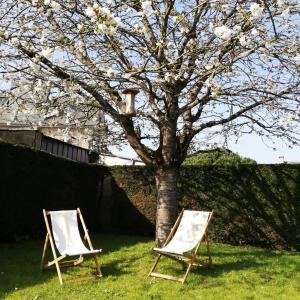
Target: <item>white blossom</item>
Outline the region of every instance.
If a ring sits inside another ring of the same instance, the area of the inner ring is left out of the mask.
[[[165,80],[169,82],[172,78],[172,75],[170,73],[166,73],[164,79],[165,77]]]
[[[61,9],[61,5],[59,3],[55,1],[51,1],[50,4],[51,8],[55,11],[57,12],[58,11]]]
[[[35,25],[34,22],[31,22],[27,25],[28,29],[33,30],[35,29]]]
[[[90,17],[94,17],[96,14],[96,13],[93,8],[94,7],[88,7],[85,11],[86,15]]]
[[[113,77],[115,75],[115,71],[111,68],[110,67],[107,71],[107,76],[109,77]]]
[[[84,25],[82,24],[78,24],[77,27],[79,31],[82,31],[84,29]]]
[[[96,10],[98,10],[100,7],[98,3],[94,3],[93,5],[93,9]]]
[[[267,49],[271,49],[272,47],[272,43],[267,41],[265,44],[265,46]]]
[[[145,1],[141,2],[142,9],[145,10],[151,7],[151,3],[152,5],[151,1]]]
[[[98,25],[97,23],[97,28],[102,32],[108,31],[107,30],[107,26],[105,24],[101,23],[99,23]]]
[[[213,65],[211,64],[207,64],[205,67],[206,70],[211,70],[213,67]]]
[[[121,22],[121,18],[119,17],[114,17],[114,21],[117,27],[118,26],[119,26]]]
[[[219,38],[223,40],[229,40],[231,37],[233,33],[234,32],[225,25],[217,27],[214,30],[214,34]]]
[[[13,46],[18,46],[20,43],[19,39],[15,37],[10,40],[10,41]]]
[[[250,10],[253,17],[258,17],[262,15],[264,8],[258,4],[256,3],[252,3],[250,6]]]
[[[208,86],[208,88],[213,86],[213,78],[211,77],[209,77],[204,83],[207,88]]]
[[[110,16],[110,12],[108,8],[104,7],[100,8],[99,7],[99,12],[100,12],[109,16]]]
[[[54,113],[52,108],[57,108],[64,120],[70,106],[79,111],[88,112],[92,106],[95,112],[100,108],[94,99],[94,94],[84,93],[85,87],[96,88],[100,94],[133,86],[147,93],[150,89],[147,83],[152,82],[154,102],[160,110],[164,110],[164,101],[160,101],[166,93],[175,91],[177,104],[184,110],[189,101],[191,93],[198,93],[197,98],[204,98],[202,103],[195,102],[192,109],[195,113],[204,102],[202,116],[190,126],[197,128],[207,121],[220,120],[257,101],[268,99],[269,104],[247,111],[247,115],[261,121],[263,125],[274,123],[289,111],[299,111],[299,72],[300,61],[299,44],[299,23],[296,15],[300,7],[299,0],[281,0],[270,2],[268,9],[264,1],[208,1],[208,13],[203,15],[195,24],[193,36],[189,37],[186,33],[192,29],[192,14],[200,8],[192,1],[179,1],[170,12],[170,22],[160,22],[164,16],[163,1],[137,0],[139,11],[129,6],[132,1],[90,0],[75,1],[47,0],[32,0],[26,1],[2,0],[0,31],[1,80],[10,80],[13,89],[3,92],[7,97],[20,103],[27,102],[37,107],[38,113],[44,116]],[[147,97],[140,97],[139,102],[140,112],[151,115],[157,113],[147,103]],[[146,118],[135,118],[134,122],[146,124],[141,129],[143,134],[152,128],[151,120]],[[63,80],[50,69],[52,63],[59,70],[67,72],[73,80]],[[78,123],[72,114],[65,119],[70,125]],[[268,95],[270,91],[283,96],[273,101]],[[150,29],[145,31],[143,20],[147,14]],[[254,124],[250,131],[262,133],[263,129]],[[111,87],[104,91],[102,86],[107,80],[111,82]],[[208,129],[214,134],[222,130],[222,126]],[[270,16],[273,16],[277,33],[276,37]],[[247,126],[242,125],[237,132],[248,131]],[[235,121],[232,124],[236,130],[240,123]],[[49,58],[48,67],[41,63]],[[178,130],[181,135],[184,129],[179,125]],[[230,131],[232,125],[227,124],[225,129]],[[32,59],[30,53],[40,53]],[[115,34],[121,23],[122,29]],[[160,30],[166,32],[165,36],[160,34]],[[293,119],[288,122],[294,127]],[[30,107],[27,112],[34,113]],[[282,60],[276,59],[276,53]],[[226,97],[217,99],[226,93]],[[112,38],[106,36],[116,34]],[[154,39],[149,30],[153,31]],[[114,106],[113,101],[108,103]]]
[[[34,70],[32,71],[39,72],[41,68],[40,69],[40,65],[35,62],[31,62],[30,67]]]
[[[248,42],[245,35],[243,35],[239,37],[239,41],[242,46],[244,47],[248,45]]]
[[[290,8],[289,7],[287,8],[283,11],[281,15],[284,16],[288,16],[290,13]]]
[[[52,49],[48,47],[49,48],[42,49],[42,54],[45,58],[49,59],[51,58],[53,53],[53,49]]]
[[[259,35],[259,31],[255,28],[251,30],[251,34],[255,37]]]

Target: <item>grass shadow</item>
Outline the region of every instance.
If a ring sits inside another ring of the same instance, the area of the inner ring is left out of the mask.
[[[17,243],[4,243],[0,244],[0,299],[4,299],[6,294],[17,290],[43,283],[47,283],[54,279],[57,280],[57,286],[59,283],[57,273],[55,267],[42,271],[39,268],[43,245],[43,241],[39,240],[25,241]],[[129,270],[126,270],[126,265],[130,265],[140,258],[140,255],[132,255],[129,257],[125,255],[123,259],[114,257],[114,253],[122,254],[130,249],[134,248],[136,244],[149,241],[149,239],[142,237],[119,235],[108,235],[103,234],[99,235],[92,235],[91,239],[95,249],[99,248],[103,248],[103,254],[98,256],[104,276],[116,277],[128,274]],[[87,260],[77,267],[61,268],[63,280],[78,276],[84,271],[88,273],[94,272],[95,269],[94,260]],[[49,246],[47,253],[46,261],[52,260],[52,253]],[[102,257],[106,257],[104,263]]]

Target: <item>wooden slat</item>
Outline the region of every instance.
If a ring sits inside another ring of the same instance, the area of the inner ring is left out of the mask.
[[[55,264],[57,263],[55,262],[58,262],[62,260],[66,257],[66,255],[62,255],[64,256],[61,256],[54,260],[50,262],[47,263],[47,265],[46,263],[44,267],[47,268]]]
[[[176,232],[178,226],[180,222],[184,212],[184,210],[183,208],[179,215],[176,221],[169,234],[169,235],[166,240],[163,246],[166,246],[173,237],[175,232]]]
[[[46,210],[44,208],[43,213],[47,230],[48,235],[49,233],[49,238],[52,251],[54,259],[54,264],[55,264],[59,279],[60,284],[62,285],[63,283],[62,277],[59,265],[57,260],[56,249],[55,251],[55,246],[51,232],[50,226],[48,221],[47,214]]]
[[[49,239],[49,233],[47,233],[46,236],[43,249],[41,261],[40,268],[42,270],[44,270],[45,266],[44,260],[45,262],[46,253],[48,245]]]
[[[183,278],[179,278],[174,276],[168,275],[157,273],[150,273],[149,276],[154,277],[162,278],[175,281],[182,282],[183,282]]]

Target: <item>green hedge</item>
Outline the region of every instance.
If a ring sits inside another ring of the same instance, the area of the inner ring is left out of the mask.
[[[39,237],[45,233],[45,226],[42,214],[42,209],[53,210],[81,208],[83,214],[88,227],[92,232],[111,232],[147,234],[153,234],[153,227],[149,222],[131,203],[124,192],[116,185],[107,168],[93,164],[79,163],[24,146],[14,145],[0,141],[0,241],[18,241],[25,239]]]
[[[101,182],[104,174],[108,172],[105,168],[101,168],[83,163],[76,163],[72,161],[54,156],[42,151],[37,151],[27,147],[17,146],[1,142],[0,145],[0,164],[1,168],[0,175],[0,240],[18,240],[31,237],[39,236],[46,231],[42,214],[42,209],[52,210],[65,209],[73,209],[77,207],[81,207],[83,214],[87,216],[88,223],[93,230],[97,225],[99,209],[98,208],[100,199],[98,195],[101,193]]]
[[[116,167],[108,169],[101,166],[74,162],[44,152],[0,142],[0,240],[17,240],[39,236],[45,232],[45,227],[41,212],[43,208],[57,210],[81,207],[90,230],[112,232],[153,235],[156,211],[155,183],[152,169],[144,167]],[[300,165],[243,165],[234,167],[224,166],[182,166],[179,184],[179,205],[186,208],[214,210],[214,218],[210,228],[211,236],[215,241],[236,244],[247,244],[274,248],[295,249],[300,250]]]
[[[179,185],[179,203],[181,207],[192,209],[214,210],[214,218],[210,228],[211,236],[215,241],[234,244],[247,244],[265,247],[285,249],[295,249],[300,250],[300,165],[242,165],[237,167],[220,166],[182,167]],[[151,169],[140,167],[113,167],[111,171],[119,185],[124,190],[131,201],[150,222],[154,225],[156,204],[155,197],[155,183]]]

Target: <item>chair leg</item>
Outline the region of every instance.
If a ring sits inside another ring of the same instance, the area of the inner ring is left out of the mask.
[[[207,249],[208,259],[208,261],[211,268],[212,266],[212,260],[210,248],[208,236],[207,232],[206,231],[205,237],[205,241]]]
[[[46,236],[43,249],[41,261],[40,268],[42,270],[44,270],[44,264],[45,266],[44,262],[46,254],[46,252],[49,240],[49,235],[47,232]]]
[[[57,272],[59,279],[60,284],[62,285],[63,283],[62,277],[59,264],[57,260],[55,260],[55,264]]]
[[[182,280],[182,283],[185,283],[187,277],[190,271],[193,264],[193,262],[189,263],[185,274]]]
[[[149,277],[151,274],[155,269],[162,255],[160,254],[159,253],[155,260],[153,265],[148,275]]]
[[[95,262],[96,266],[96,270],[97,276],[102,277],[102,273],[97,259],[96,255],[93,255],[93,258]]]

